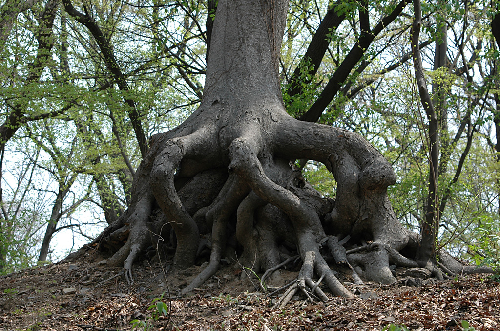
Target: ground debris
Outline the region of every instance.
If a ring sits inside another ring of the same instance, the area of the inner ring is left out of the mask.
[[[134,270],[135,283],[129,286],[123,277],[110,277],[121,273],[121,269],[82,263],[70,270],[77,275],[68,274],[68,265],[47,266],[0,278],[0,331],[6,331],[36,327],[40,330],[132,330],[131,320],[147,321],[157,330],[379,330],[391,324],[405,325],[411,330],[461,330],[461,324],[464,319],[477,330],[498,330],[500,326],[500,284],[485,276],[473,275],[440,282],[423,280],[419,287],[407,286],[402,282],[404,271],[400,272],[401,277],[396,284],[383,286],[369,282],[362,285],[344,282],[344,286],[357,295],[352,300],[328,295],[328,302],[308,302],[305,296],[297,295],[282,309],[272,309],[273,303],[276,299],[256,290],[251,282],[245,283],[235,276],[235,267],[227,266],[218,271],[215,278],[188,297],[178,297],[179,284],[199,271],[194,268],[177,279],[174,274],[165,276],[165,286],[159,288],[157,280],[164,273],[160,265],[137,266]],[[170,315],[153,319],[151,307],[153,299],[161,297],[162,293]],[[82,280],[98,279],[95,283],[82,288]],[[62,294],[66,289],[72,289],[71,295]],[[297,275],[291,274],[287,276],[292,279]]]

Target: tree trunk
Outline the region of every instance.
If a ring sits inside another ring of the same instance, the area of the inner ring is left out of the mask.
[[[495,92],[495,97],[496,111],[494,115],[495,130],[497,143],[496,141],[495,148],[497,154],[497,162],[500,162],[500,99],[499,95]],[[491,23],[491,27],[492,33],[496,42],[498,49],[500,49],[500,13],[497,13],[494,17]],[[498,212],[500,215],[500,196],[499,199],[499,205]],[[497,178],[497,183],[500,188],[500,182]],[[497,65],[495,65],[495,71],[497,71]]]
[[[56,197],[56,199],[52,208],[50,219],[48,221],[46,229],[40,250],[38,261],[46,261],[49,252],[50,244],[52,237],[56,230],[58,222],[61,218],[61,214],[63,201],[67,191],[60,189]]]
[[[428,127],[429,157],[429,181],[427,203],[425,207],[426,211],[425,217],[421,225],[421,242],[417,254],[417,260],[422,264],[426,265],[432,260],[436,260],[436,249],[437,227],[438,213],[437,194],[438,182],[437,184],[438,174],[438,155],[439,151],[438,140],[438,117],[431,98],[428,92],[423,72],[422,63],[418,42],[421,24],[421,17],[420,0],[414,0],[414,10],[415,16],[412,29],[412,48],[414,59],[414,63],[416,80],[422,105],[426,113],[429,122]]]

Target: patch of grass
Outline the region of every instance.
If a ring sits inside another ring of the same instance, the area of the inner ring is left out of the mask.
[[[224,295],[221,293],[220,295],[216,297],[212,297],[212,300],[215,301],[230,303],[237,303],[238,301],[238,299],[233,297],[230,295],[229,294],[225,295]]]
[[[16,294],[20,291],[18,289],[12,288],[13,289],[7,288],[9,289],[5,289],[3,292],[6,294]]]
[[[34,331],[41,330],[42,323],[40,322],[38,322],[34,324],[27,328],[25,331]]]
[[[17,309],[13,311],[12,310],[12,314],[16,315],[20,315],[24,314],[24,313],[23,309],[19,308]]]
[[[468,321],[462,320],[461,322],[462,330],[465,331],[474,331],[477,330],[473,327],[471,327]]]

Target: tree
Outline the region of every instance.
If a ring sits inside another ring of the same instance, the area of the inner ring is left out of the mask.
[[[210,264],[182,291],[186,293],[198,286],[215,273],[233,237],[244,248],[239,258],[241,263],[257,272],[275,267],[288,257],[287,251],[296,249],[303,262],[299,278],[299,285],[312,287],[320,297],[324,298],[322,291],[313,282],[313,274],[319,275],[334,294],[347,297],[353,296],[335,277],[323,255],[340,251],[339,262],[350,262],[356,272],[365,278],[385,283],[395,282],[389,264],[415,267],[420,237],[404,228],[396,218],[387,195],[387,187],[395,183],[395,174],[387,160],[359,134],[323,125],[296,120],[287,113],[283,101],[278,73],[279,55],[288,7],[287,0],[261,1],[219,1],[211,33],[206,80],[201,106],[178,127],[152,137],[149,149],[134,178],[131,203],[127,211],[95,240],[101,250],[112,252],[106,263],[113,265],[124,265],[127,280],[132,282],[132,264],[150,244],[150,236],[160,236],[176,248],[172,263],[177,270],[194,265],[201,243],[200,234],[211,241]],[[301,176],[293,164],[298,159],[314,160],[324,164],[337,181],[336,201],[322,198]],[[369,43],[372,39],[365,12],[361,8],[364,28],[360,41]],[[454,271],[456,261],[446,260],[444,264]],[[355,53],[361,58],[363,48],[356,44]],[[349,249],[348,255],[339,243],[340,238]],[[321,251],[322,244],[329,246],[329,253]],[[400,11],[405,1],[395,7]],[[167,235],[172,230],[176,236]]]
[[[22,103],[23,99],[31,88],[38,83],[41,77],[43,70],[47,64],[54,43],[53,32],[52,30],[58,5],[58,1],[47,1],[44,8],[39,18],[39,23],[34,32],[38,44],[37,55],[33,62],[29,67],[29,72],[24,82],[26,90],[21,95],[16,97],[13,102],[7,102],[11,110],[4,121],[0,126],[0,150],[3,150],[8,140],[12,138],[19,128],[28,122],[57,115],[63,110],[41,114],[30,114]],[[0,26],[0,29],[4,29],[1,34],[6,33],[11,30]],[[5,5],[9,7],[9,1]]]
[[[77,137],[75,136],[71,142],[70,149],[66,151],[57,146],[56,140],[65,138],[55,136],[54,133],[58,131],[56,126],[50,126],[47,120],[44,120],[42,125],[45,130],[39,130],[41,136],[38,137],[28,128],[30,132],[30,137],[38,147],[50,156],[53,168],[39,165],[38,166],[45,169],[57,182],[57,189],[55,193],[55,197],[45,229],[45,232],[41,244],[38,262],[46,261],[49,254],[50,243],[54,235],[61,230],[77,226],[79,225],[73,224],[60,225],[60,220],[67,214],[74,210],[81,204],[87,200],[90,193],[86,192],[83,197],[79,197],[70,203],[67,202],[68,195],[71,195],[72,188],[79,176],[78,172],[72,171],[74,167],[78,166],[75,161],[74,155],[76,148]]]
[[[114,80],[122,91],[128,91],[129,89],[125,76],[117,62],[109,41],[109,37],[105,36],[102,30],[99,26],[89,14],[85,3],[84,6],[85,13],[78,12],[69,0],[63,0],[62,2],[65,8],[66,12],[78,21],[86,26],[96,41],[103,56],[106,67],[112,75]],[[142,155],[144,157],[147,151],[146,138],[139,114],[134,100],[130,98],[125,97],[125,101],[129,108],[129,116],[131,120]]]
[[[198,103],[197,97],[186,100],[178,96],[182,93],[190,94],[176,84],[170,84],[179,77],[171,76],[166,53],[171,52],[182,57],[192,51],[180,52],[182,42],[173,41],[174,46],[162,43],[168,36],[153,37],[150,33],[137,38],[137,27],[143,24],[147,32],[150,17],[135,11],[133,25],[124,22],[132,7],[117,1],[83,1],[90,7],[91,15],[90,27],[96,27],[106,37],[101,45],[112,50],[102,57],[100,46],[87,27],[80,24],[67,13],[59,0],[27,1],[10,0],[2,2],[0,17],[2,62],[0,68],[1,83],[0,142],[3,165],[0,169],[7,177],[2,179],[3,193],[0,187],[0,204],[6,211],[0,218],[0,235],[4,238],[22,237],[22,228],[11,226],[14,221],[29,221],[29,217],[21,218],[16,210],[28,215],[27,201],[18,209],[13,192],[26,188],[26,200],[35,198],[42,205],[41,197],[36,195],[37,190],[45,190],[44,203],[50,207],[37,211],[37,219],[43,222],[47,236],[41,248],[43,233],[28,233],[33,238],[29,258],[35,257],[45,258],[53,232],[71,225],[72,232],[92,240],[83,219],[76,225],[74,216],[83,210],[87,214],[90,205],[92,216],[105,213],[98,221],[114,222],[129,201],[131,178],[141,158],[139,141],[134,134],[134,124],[147,135],[158,131],[160,127],[171,126],[169,110]],[[14,172],[12,160],[19,156],[27,162],[33,157],[27,153],[14,153],[27,137],[37,137],[44,146],[40,158],[43,162],[43,170],[36,171],[31,185],[21,186],[10,174]],[[73,150],[72,157],[61,160],[51,158],[45,148],[57,152],[47,141],[42,125],[33,124],[49,118],[55,147],[62,151]],[[62,165],[71,177],[79,175],[66,197],[62,211],[56,195],[65,193],[64,173],[50,172]],[[6,254],[7,270],[36,263],[36,258],[28,263],[13,263],[14,259]],[[84,202],[75,208],[69,208],[70,199],[86,195],[93,204]],[[44,186],[48,177],[59,175],[61,190],[53,186]],[[192,72],[181,63],[175,66],[183,69],[189,82],[193,81]],[[142,51],[130,52],[127,45],[138,42]],[[134,111],[140,117],[139,121],[130,121]],[[164,19],[161,15],[152,22],[160,25]],[[115,75],[106,66],[118,65]],[[38,223],[32,222],[32,229],[41,232]],[[194,37],[187,36],[183,42],[189,43]],[[162,85],[168,86],[158,97]],[[33,253],[38,248],[46,253]]]
[[[427,119],[426,148],[429,152],[428,159],[429,172],[427,196],[424,206],[425,212],[421,222],[421,244],[419,248],[418,259],[422,264],[430,263],[437,264],[439,254],[443,260],[446,253],[439,253],[438,234],[440,226],[447,227],[448,223],[443,217],[446,208],[464,168],[473,143],[474,133],[478,132],[485,117],[481,109],[485,107],[490,82],[485,76],[479,84],[475,84],[475,74],[469,71],[478,63],[477,51],[481,48],[482,41],[473,39],[468,19],[477,8],[466,3],[465,7],[458,11],[448,10],[445,14],[442,9],[436,10],[435,47],[432,77],[433,95],[428,92],[418,44],[421,23],[420,2],[414,0],[415,14],[412,35],[412,45],[416,78],[421,103],[425,111]],[[454,173],[449,175],[450,161],[454,153],[459,154]],[[457,127],[453,138],[447,121],[454,120]],[[453,52],[448,49],[448,39],[452,40],[457,55],[453,58]],[[466,59],[466,43],[472,44],[472,54]],[[456,31],[456,19],[461,20],[461,30]],[[448,36],[448,25],[455,36],[454,40]],[[439,8],[446,8],[446,3],[440,3]],[[455,118],[449,117],[452,112],[457,113]],[[478,71],[483,72],[481,66]]]
[[[36,14],[37,24],[32,25],[32,32],[37,42],[36,55],[27,68],[27,74],[21,83],[16,81],[17,68],[9,68],[11,75],[2,74],[5,76],[3,88],[9,85],[14,87],[18,82],[23,87],[10,95],[3,96],[3,102],[8,110],[4,115],[3,122],[0,126],[0,182],[2,177],[2,163],[4,162],[5,146],[21,127],[27,123],[60,114],[62,110],[51,112],[32,113],[29,104],[30,90],[35,89],[49,60],[54,41],[53,36],[53,26],[58,4],[57,1],[48,0],[40,12]],[[21,13],[27,11],[39,1],[34,0],[26,1],[9,0],[5,2],[0,9],[0,52],[5,55],[6,44],[17,17]],[[20,202],[14,209],[13,215],[4,208],[0,221],[0,236],[5,238],[14,237],[14,223],[18,219],[21,208]],[[0,260],[3,268],[6,256],[4,246],[0,250]],[[0,205],[4,206],[4,197],[0,183]],[[29,238],[33,235],[30,228],[26,233]],[[5,56],[7,63],[10,56]],[[15,62],[19,60],[16,53]],[[7,210],[11,210],[10,206]]]
[[[17,185],[12,187],[8,185],[2,191],[2,197],[0,225],[0,273],[5,273],[14,271],[28,266],[36,253],[34,246],[41,239],[37,234],[37,230],[43,226],[43,221],[40,216],[41,207],[37,199],[31,199],[28,192],[33,189],[33,180],[36,176],[36,168],[40,153],[39,149],[34,152],[33,158],[29,157],[17,162],[14,172],[7,174],[14,177]],[[2,165],[10,162],[4,162],[2,154]]]

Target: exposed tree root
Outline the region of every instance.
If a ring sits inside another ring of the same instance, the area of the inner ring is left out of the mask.
[[[341,284],[323,256],[322,247],[326,242],[327,253],[336,263],[348,266],[352,271],[352,281],[362,283],[361,278],[386,283],[395,282],[390,265],[414,268],[419,266],[412,255],[404,256],[401,251],[419,240],[398,223],[387,199],[386,187],[393,182],[392,172],[385,166],[383,158],[356,134],[319,125],[290,122],[289,118],[276,116],[275,123],[281,134],[263,139],[258,130],[250,130],[250,135],[239,134],[249,130],[234,130],[235,139],[226,142],[227,149],[209,142],[218,139],[206,128],[178,129],[183,135],[179,137],[172,133],[154,139],[151,153],[138,171],[131,208],[115,223],[109,226],[98,239],[102,248],[115,252],[106,262],[115,265],[123,264],[127,281],[133,282],[132,271],[133,262],[151,245],[150,233],[160,234],[174,251],[173,268],[180,269],[193,265],[202,247],[210,247],[209,265],[181,292],[185,295],[217,273],[229,239],[233,235],[241,246],[239,260],[254,272],[265,271],[261,284],[297,251],[303,263],[298,280],[286,294],[284,298],[291,298],[297,290],[312,298],[326,299],[325,295],[318,285],[324,282],[334,295],[349,297],[354,295]],[[334,203],[321,197],[290,164],[290,160],[304,157],[312,158],[325,163],[338,181],[337,197]],[[482,272],[490,270],[465,268],[443,252],[440,262],[447,273]],[[200,235],[207,237],[211,245],[201,244]],[[288,134],[287,147],[282,145],[281,137]],[[170,229],[174,235],[160,233],[162,228]],[[434,273],[439,278],[438,268],[432,267]],[[376,167],[384,169],[381,173],[375,172]],[[342,236],[346,239],[339,242],[336,236]]]
[[[183,295],[188,293],[205,282],[208,279],[218,270],[220,261],[226,244],[226,223],[241,201],[248,192],[247,186],[236,176],[230,175],[229,179],[212,205],[207,210],[206,217],[212,225],[212,247],[210,257],[209,264],[187,287],[182,290]]]
[[[249,136],[239,135],[228,144],[226,154],[219,147],[205,141],[214,139],[207,129],[178,130],[187,134],[178,138],[171,134],[155,138],[152,148],[155,152],[140,169],[135,191],[142,194],[133,197],[133,204],[121,218],[107,229],[99,239],[103,248],[113,249],[120,242],[124,243],[106,262],[114,265],[123,264],[127,281],[132,282],[132,264],[150,244],[150,232],[160,231],[165,225],[176,234],[168,238],[170,247],[176,248],[173,263],[174,268],[181,269],[194,264],[201,247],[200,235],[208,236],[210,244],[209,265],[181,292],[185,294],[200,286],[218,270],[227,245],[227,239],[234,235],[243,249],[240,257],[243,264],[256,272],[268,270],[264,275],[262,282],[296,249],[303,262],[298,280],[286,297],[300,290],[310,296],[326,299],[318,283],[324,282],[333,294],[346,297],[354,296],[339,281],[321,253],[321,248],[324,243],[335,262],[352,268],[352,281],[359,284],[362,278],[383,283],[395,282],[390,265],[415,268],[420,265],[410,256],[404,256],[399,252],[409,244],[415,245],[415,237],[402,228],[395,218],[386,196],[386,187],[393,182],[392,173],[386,168],[380,155],[355,134],[314,124],[295,124],[284,117],[281,137],[291,126],[298,138],[289,137],[287,144],[293,146],[293,152],[281,147],[274,155],[268,140],[261,138],[256,130]],[[288,160],[301,157],[314,158],[325,163],[338,181],[337,198],[333,205],[328,199],[324,199],[300,177]],[[442,264],[446,272],[483,272],[489,270],[465,268],[443,253]],[[204,198],[198,200],[196,196],[205,184],[209,184]],[[162,212],[162,217],[152,217],[159,206]],[[332,136],[342,139],[331,146]],[[351,156],[347,151],[360,153],[365,156]],[[278,138],[273,144],[279,147],[282,142]],[[383,174],[376,173],[374,169],[380,166]],[[228,157],[226,162],[219,161],[221,156]],[[344,236],[345,240],[339,242],[336,236]],[[366,240],[370,243],[354,248]],[[321,280],[313,282],[314,274]],[[346,251],[345,246],[352,248]]]
[[[338,240],[335,236],[330,236],[326,241],[330,252],[333,258],[337,264],[345,264],[351,269],[352,273],[353,282],[358,285],[363,284],[363,282],[356,271],[354,267],[349,262],[347,258],[347,254],[346,250],[342,245],[350,239],[349,235],[340,242]]]
[[[491,268],[486,266],[465,266],[461,263],[456,260],[444,250],[440,250],[439,255],[439,263],[441,268],[447,273],[451,276],[458,275],[466,274],[487,273],[492,273],[495,271]]]
[[[306,253],[305,261],[302,268],[296,281],[289,287],[285,293],[275,305],[275,307],[283,308],[291,299],[296,292],[300,290],[301,292],[305,294],[309,301],[313,301],[313,296],[314,296],[325,302],[328,301],[328,298],[324,292],[318,286],[324,278],[325,278],[326,274],[322,274],[320,278],[316,283],[312,280],[314,269],[315,260],[316,260],[314,252],[310,251]],[[349,298],[354,297],[348,291],[342,295]]]
[[[257,157],[250,144],[244,139],[235,139],[230,147],[231,160],[230,169],[243,178],[257,195],[264,200],[275,205],[287,213],[294,227],[295,234],[298,241],[299,252],[304,261],[305,272],[304,279],[311,280],[314,268],[319,273],[325,276],[325,281],[335,295],[351,297],[352,295],[335,277],[329,267],[319,253],[319,245],[317,240],[326,236],[321,226],[321,223],[315,211],[289,191],[275,183],[267,177]]]

